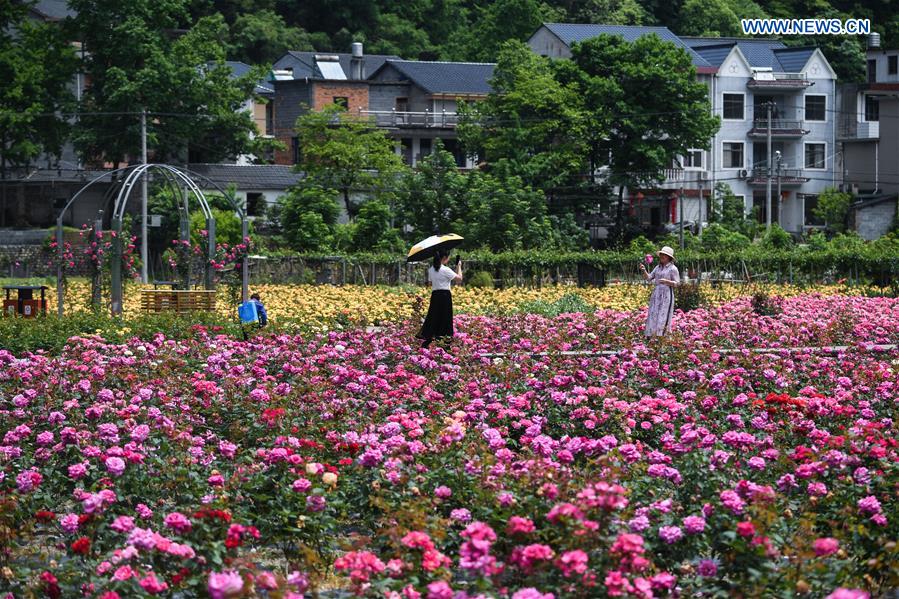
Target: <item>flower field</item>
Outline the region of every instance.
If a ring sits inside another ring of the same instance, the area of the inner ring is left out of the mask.
[[[245,342],[197,328],[192,338],[172,341],[161,334],[115,346],[98,337],[73,338],[60,355],[0,353],[0,590],[14,597],[241,597],[358,596],[416,599],[610,597],[866,597],[899,589],[899,428],[899,351],[878,346],[899,340],[899,299],[808,294],[785,298],[774,316],[758,316],[747,297],[676,315],[674,336],[662,346],[646,347],[641,341],[642,310],[604,308],[590,314],[473,314],[457,317],[458,337],[450,348],[417,349],[410,324],[388,324],[378,333],[350,329],[306,335],[262,335]],[[846,344],[838,353],[807,348]]]
[[[408,319],[412,314],[416,300],[427,301],[429,290],[421,287],[353,286],[266,284],[253,284],[250,291],[260,293],[272,320],[288,320],[300,324],[332,327],[335,323],[352,324],[360,323],[377,324]],[[621,311],[637,310],[646,305],[651,289],[646,285],[615,284],[600,288],[581,288],[565,286],[551,286],[540,288],[513,287],[504,289],[454,288],[454,308],[457,313],[476,314],[507,314],[535,302],[554,302],[565,296],[577,296],[590,306]],[[865,288],[831,285],[823,285],[811,288],[786,285],[762,284],[747,286],[730,284],[715,288],[703,284],[701,294],[709,304],[719,304],[761,290],[780,298],[809,293],[828,294],[861,294]],[[89,285],[85,279],[75,279],[70,282],[66,301],[67,309],[85,309],[89,302]],[[135,314],[140,312],[140,298],[138,285],[128,285],[125,297],[125,315]],[[218,310],[222,315],[234,316],[235,308],[226,291],[221,287],[218,296]]]

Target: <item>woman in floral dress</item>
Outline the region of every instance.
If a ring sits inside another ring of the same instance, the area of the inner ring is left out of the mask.
[[[674,250],[670,247],[665,245],[658,253],[660,264],[654,268],[651,272],[647,272],[646,268],[642,263],[640,267],[644,280],[651,282],[654,286],[650,299],[645,331],[645,337],[656,337],[663,336],[670,332],[675,303],[674,288],[680,284],[680,274],[674,263]]]

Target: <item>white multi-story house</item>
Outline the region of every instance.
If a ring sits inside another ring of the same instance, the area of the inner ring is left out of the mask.
[[[633,211],[645,225],[653,226],[680,221],[679,207],[683,206],[683,220],[697,222],[706,221],[716,184],[727,183],[735,195],[742,198],[747,213],[757,212],[760,222],[766,222],[768,160],[767,147],[767,105],[772,104],[772,222],[778,222],[787,230],[798,233],[816,224],[811,216],[819,192],[838,183],[833,159],[836,152],[835,120],[836,76],[821,51],[815,48],[789,48],[779,41],[767,39],[678,37],[666,28],[568,24],[544,24],[529,40],[533,51],[551,57],[569,57],[571,44],[603,34],[619,35],[629,40],[652,33],[685,49],[690,55],[700,81],[708,86],[711,110],[722,118],[721,128],[710,142],[710,150],[696,149],[681,157],[666,174],[666,181],[654,189],[627,190]],[[777,195],[777,178],[782,192]]]

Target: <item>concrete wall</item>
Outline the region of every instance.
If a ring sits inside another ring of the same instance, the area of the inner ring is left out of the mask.
[[[861,140],[857,141],[844,141],[842,146],[845,174],[844,183],[857,185],[860,191],[872,192],[877,186],[875,172],[875,166],[878,160],[877,156],[878,140]]]
[[[537,54],[554,58],[571,58],[571,51],[556,35],[549,31],[545,26],[541,26],[539,30],[531,37],[528,43],[532,50]]]
[[[864,239],[869,240],[877,239],[890,231],[895,220],[897,205],[896,200],[887,202],[883,202],[853,211],[854,230]]]
[[[883,96],[880,101],[880,137],[879,160],[880,186],[884,193],[899,194],[899,98]]]

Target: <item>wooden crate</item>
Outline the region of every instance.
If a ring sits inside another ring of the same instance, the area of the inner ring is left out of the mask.
[[[166,312],[185,313],[197,311],[214,311],[216,306],[216,292],[212,290],[185,290],[145,289],[141,292],[141,306],[143,311],[155,313]]]

